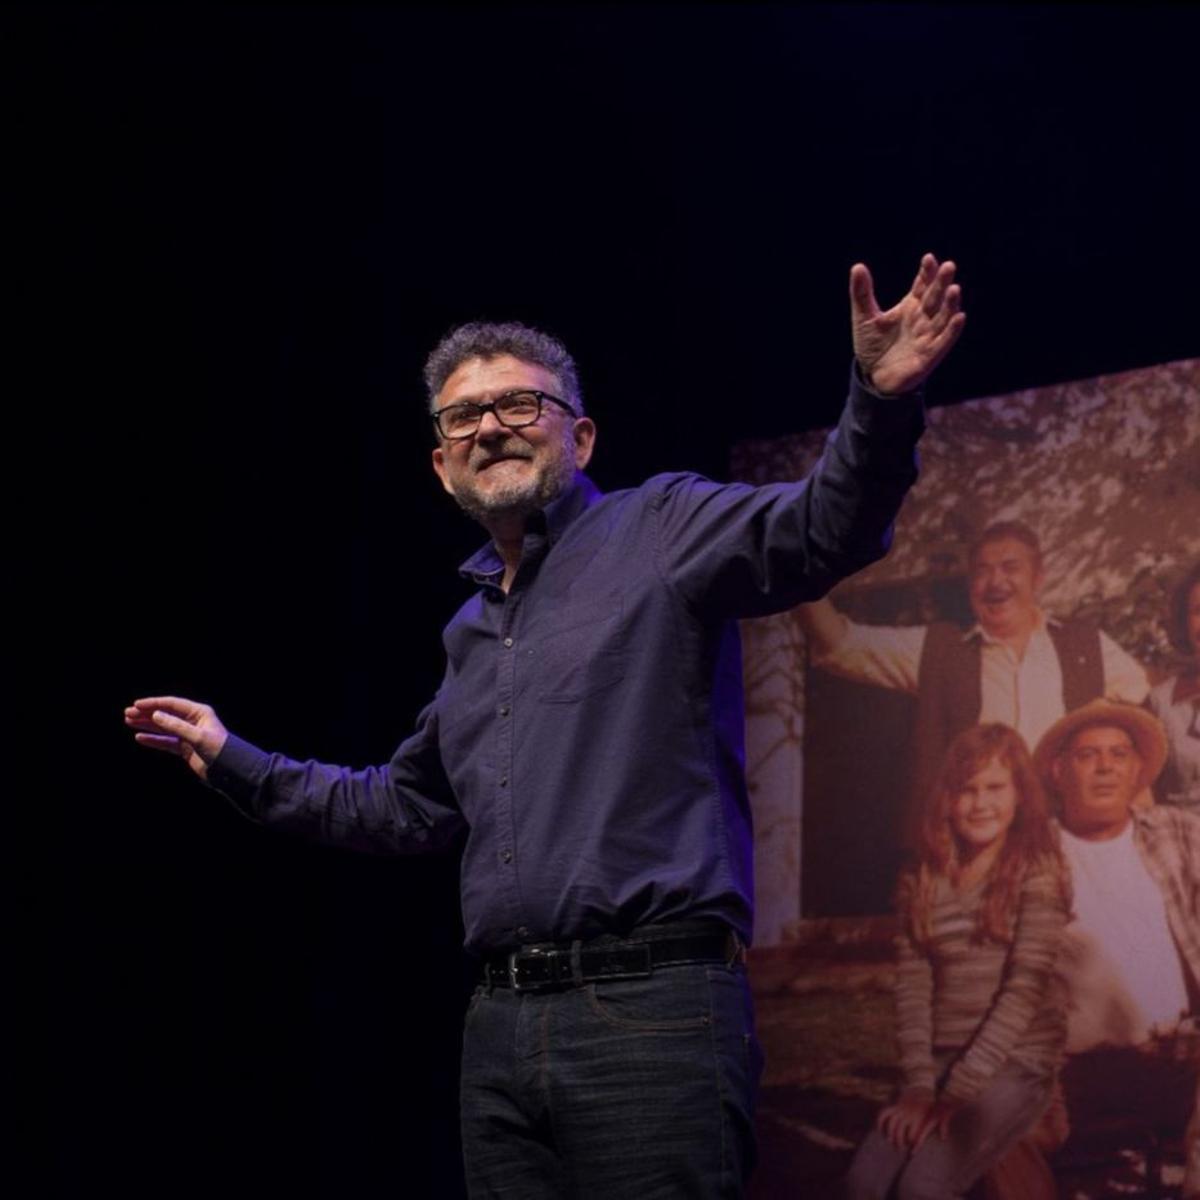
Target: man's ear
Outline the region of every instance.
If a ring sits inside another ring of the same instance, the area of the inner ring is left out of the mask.
[[[575,448],[575,461],[577,469],[583,470],[591,459],[595,444],[596,436],[596,428],[594,423],[589,417],[580,417],[575,420],[572,431],[572,436]]]
[[[1139,792],[1148,790],[1151,786],[1152,781],[1148,777],[1147,765],[1145,760],[1135,747],[1134,754],[1138,762],[1138,788]]]
[[[455,494],[449,479],[448,471],[445,465],[443,447],[439,445],[432,450],[432,463],[434,471],[440,480],[445,491],[452,496]]]

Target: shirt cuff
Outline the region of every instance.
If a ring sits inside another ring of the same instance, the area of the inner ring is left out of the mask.
[[[257,818],[253,810],[253,800],[267,774],[270,757],[267,753],[229,732],[218,757],[209,765],[206,782],[210,787],[226,796],[245,815]]]
[[[925,427],[924,393],[922,387],[903,393],[884,395],[872,389],[862,372],[859,362],[855,357],[851,365],[848,409],[855,429],[864,433],[888,434],[900,437],[907,436],[915,442]]]

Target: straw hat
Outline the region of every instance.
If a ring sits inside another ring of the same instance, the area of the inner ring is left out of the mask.
[[[1165,765],[1168,749],[1166,734],[1159,720],[1145,709],[1129,704],[1097,699],[1064,715],[1041,738],[1034,751],[1033,758],[1036,769],[1044,784],[1053,792],[1056,788],[1051,766],[1078,730],[1097,725],[1116,726],[1128,732],[1142,761],[1142,786],[1149,786],[1157,777]]]

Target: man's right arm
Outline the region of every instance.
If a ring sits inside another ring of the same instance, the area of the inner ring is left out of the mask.
[[[436,701],[421,714],[416,732],[404,742],[387,765],[358,770],[309,761],[301,762],[265,752],[229,733],[209,706],[173,696],[136,700],[124,715],[139,744],[178,756],[201,778],[228,797],[241,812],[253,820],[321,842],[372,853],[410,853],[440,849],[454,839],[464,825],[438,752]]]
[[[818,601],[796,608],[797,617],[809,646],[812,665],[856,682],[895,689],[914,694],[917,690],[919,671],[927,626],[885,626],[865,625],[854,622],[838,611],[826,597]]]

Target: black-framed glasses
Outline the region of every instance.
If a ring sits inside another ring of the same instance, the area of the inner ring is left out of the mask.
[[[550,394],[535,390],[523,389],[505,393],[488,403],[465,402],[446,406],[431,415],[440,435],[447,440],[461,440],[476,434],[485,413],[492,412],[498,422],[508,428],[519,428],[536,423],[542,415],[544,403],[549,401],[575,417],[575,411],[569,403]]]

